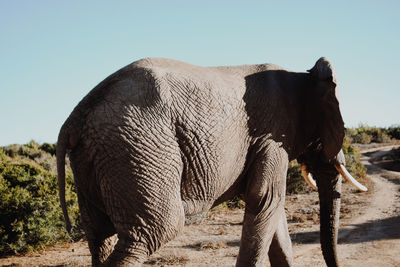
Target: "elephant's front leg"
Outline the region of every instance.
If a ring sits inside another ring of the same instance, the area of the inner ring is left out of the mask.
[[[284,209],[283,208],[279,211],[280,215],[280,220],[276,231],[273,237],[269,250],[268,254],[271,266],[278,266],[282,267],[287,266],[293,266],[293,256],[291,240],[289,235],[286,216]]]
[[[288,160],[286,152],[274,143],[272,143],[267,147],[261,150],[252,166],[247,178],[248,180],[244,199],[246,203],[246,206],[239,253],[236,266],[266,266],[266,262],[268,258],[269,247],[276,232],[281,219],[282,210],[284,206],[286,183],[285,184]]]

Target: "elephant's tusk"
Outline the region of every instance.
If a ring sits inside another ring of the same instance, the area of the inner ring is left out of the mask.
[[[353,177],[351,175],[347,170],[343,164],[339,164],[341,165],[335,165],[335,167],[340,174],[351,184],[356,188],[361,191],[368,191],[368,190],[365,186],[361,184]]]
[[[311,173],[308,172],[305,164],[302,164],[301,167],[302,171],[302,175],[305,180],[309,186],[315,190],[318,190],[316,183],[311,174]]]

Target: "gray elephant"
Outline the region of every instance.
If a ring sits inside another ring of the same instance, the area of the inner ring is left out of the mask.
[[[169,59],[152,58],[137,61],[112,74],[92,90],[77,106],[61,128],[57,145],[57,163],[61,205],[68,230],[70,226],[65,201],[65,156],[68,151],[75,179],[82,222],[91,252],[93,266],[140,266],[151,253],[176,236],[183,227],[185,216],[203,212],[237,195],[242,195],[246,205],[237,266],[263,266],[269,258],[272,266],[293,266],[291,244],[284,210],[286,175],[289,160],[297,158],[302,164],[305,176],[312,185],[313,180],[307,173],[312,173],[316,179],[320,200],[321,244],[327,266],[338,266],[336,250],[341,187],[341,174],[345,175],[343,168],[344,158],[341,148],[344,135],[344,127],[336,94],[336,75],[329,61],[322,57],[308,73],[289,72],[275,65],[267,64],[226,67],[201,67]],[[115,233],[118,237],[115,245],[111,238]]]

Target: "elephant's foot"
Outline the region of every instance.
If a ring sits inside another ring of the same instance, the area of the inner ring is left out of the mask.
[[[289,267],[294,265],[293,261],[293,257],[292,246],[288,230],[286,216],[285,212],[282,206],[280,213],[281,218],[276,231],[273,237],[269,250],[268,254],[271,266],[273,267],[277,266],[282,267]]]
[[[139,242],[135,242],[131,240],[120,238],[114,248],[113,252],[110,255],[106,261],[102,264],[100,266],[130,266],[142,266],[142,264],[147,258],[149,254],[148,250],[145,244]]]
[[[100,240],[88,240],[88,242],[92,257],[92,266],[99,266],[104,262],[105,262],[114,249],[114,247],[118,240],[117,235],[113,235],[113,236],[107,238],[99,241]]]

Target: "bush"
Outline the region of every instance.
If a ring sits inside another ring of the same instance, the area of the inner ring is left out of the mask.
[[[45,152],[39,149],[39,144],[31,140],[28,144],[24,145],[20,145],[14,144],[3,148],[4,153],[9,156],[13,158],[19,156],[26,157],[33,160],[36,158],[42,157],[40,156]]]
[[[43,151],[47,152],[48,153],[53,156],[57,155],[56,154],[56,144],[43,143],[39,148],[40,149]]]
[[[395,139],[400,140],[400,126],[394,127],[396,126],[392,126],[387,129],[387,133],[391,138]]]
[[[342,149],[345,155],[346,163],[346,168],[351,174],[354,178],[359,179],[363,179],[366,175],[366,169],[364,165],[360,162],[361,155],[358,151],[358,149],[351,144],[351,140],[345,136],[343,144]]]
[[[46,155],[49,164],[55,164],[55,160],[53,156],[39,149],[39,145],[31,141],[29,144],[20,146],[16,145],[0,149],[0,255],[18,254],[30,251],[63,241],[71,240],[65,230],[63,217],[59,202],[58,195],[57,174],[44,168],[33,159]],[[69,210],[71,218],[75,227],[72,232],[72,236],[77,238],[81,236],[82,232],[79,226],[79,214],[75,191],[72,185],[72,172],[68,168],[66,180],[66,190],[67,202],[72,204]]]
[[[361,133],[357,133],[356,135],[352,137],[352,139],[354,143],[367,144],[371,143],[372,139],[372,135],[371,137],[369,134],[362,132]]]
[[[287,188],[286,190],[288,194],[296,194],[307,193],[312,191],[311,187],[308,185],[302,175],[301,169],[301,165],[296,161],[298,160],[294,160],[290,162],[289,161],[287,176]]]
[[[387,129],[383,128],[371,127],[363,125],[360,126],[360,127],[353,129],[350,128],[346,129],[346,135],[353,143],[368,144],[372,142],[379,143],[387,143],[391,142],[391,135],[387,134],[390,132]]]

